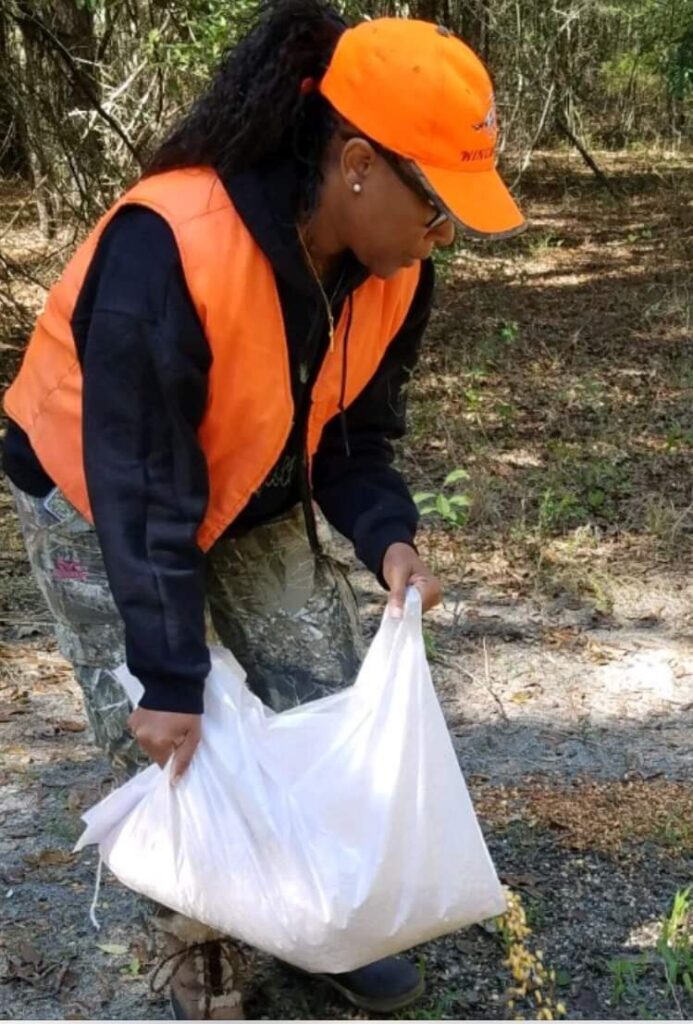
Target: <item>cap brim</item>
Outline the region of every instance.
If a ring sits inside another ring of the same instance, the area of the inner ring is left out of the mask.
[[[527,226],[525,219],[496,169],[475,172],[465,171],[451,171],[416,162],[416,166],[431,190],[438,196],[449,215],[467,232],[480,237],[491,238],[506,238],[518,234]]]

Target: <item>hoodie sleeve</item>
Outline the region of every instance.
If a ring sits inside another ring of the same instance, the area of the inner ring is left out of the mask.
[[[402,542],[414,546],[418,512],[403,478],[395,468],[392,441],[403,437],[406,429],[406,386],[417,361],[421,340],[430,316],[434,287],[434,269],[432,260],[422,263],[421,276],[407,318],[388,348],[373,379],[345,413],[351,455],[346,454],[338,416],[327,424],[314,460],[313,471],[314,497],[331,525],[353,542],[357,557],[376,575],[384,587],[381,571],[384,554],[391,543]]]
[[[204,557],[196,542],[196,531],[204,515],[208,497],[207,467],[196,436],[205,408],[210,352],[185,284],[176,243],[168,224],[154,212],[134,207],[120,212],[104,233],[80,293],[72,324],[83,373],[83,430],[85,473],[94,520],[115,602],[125,623],[127,667],[144,684],[143,708],[201,714],[204,682],[210,666],[204,626]]]

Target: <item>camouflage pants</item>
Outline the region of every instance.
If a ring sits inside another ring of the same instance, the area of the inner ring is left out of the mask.
[[[239,538],[219,540],[207,558],[207,589],[211,641],[217,638],[235,654],[248,673],[248,686],[266,703],[278,711],[326,695],[352,683],[364,652],[354,596],[341,563],[329,554],[329,531],[324,523],[319,527],[325,551],[317,558],[311,549],[300,507],[284,516],[257,528]],[[56,491],[50,497],[49,505],[12,487],[25,544],[33,573],[53,618],[60,651],[71,663],[84,695],[86,711],[97,743],[117,770],[131,773],[142,765],[143,757],[125,726],[131,707],[112,671],[124,661],[124,627],[112,596],[95,529]]]

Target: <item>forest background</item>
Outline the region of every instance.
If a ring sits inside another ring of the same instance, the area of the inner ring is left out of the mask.
[[[518,907],[504,925],[473,928],[422,947],[428,996],[410,1015],[436,1019],[527,1017],[565,1010],[569,1018],[693,1018],[693,744],[693,150],[693,0],[346,0],[338,6],[352,19],[396,14],[439,21],[474,46],[494,74],[501,131],[501,167],[529,218],[527,233],[489,246],[463,238],[438,260],[438,301],[409,395],[409,435],[398,447],[399,462],[423,509],[419,548],[445,582],[445,604],[426,618],[426,643],[437,690],[501,878],[522,902],[531,934],[523,936]],[[92,222],[135,176],[156,140],[198,92],[226,46],[242,33],[256,0],[0,0],[0,388],[13,378],[47,290]],[[146,986],[155,955],[137,900],[111,878],[104,879],[98,935],[87,920],[96,858],[72,854],[81,812],[114,784],[91,741],[76,684],[56,648],[46,611],[30,575],[9,492],[0,480],[0,1016],[7,1018],[159,1018],[169,1010]],[[298,982],[267,958],[257,957],[247,1009],[255,1017],[320,1019],[346,1016],[328,991]],[[346,548],[366,628],[376,627],[384,596]]]

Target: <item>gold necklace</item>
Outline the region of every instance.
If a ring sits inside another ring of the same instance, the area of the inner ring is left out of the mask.
[[[300,230],[297,224],[296,228],[299,241],[310,269],[321,294],[323,300],[328,321],[329,339],[329,350],[333,353],[335,341],[335,330],[334,319],[330,303]]]

